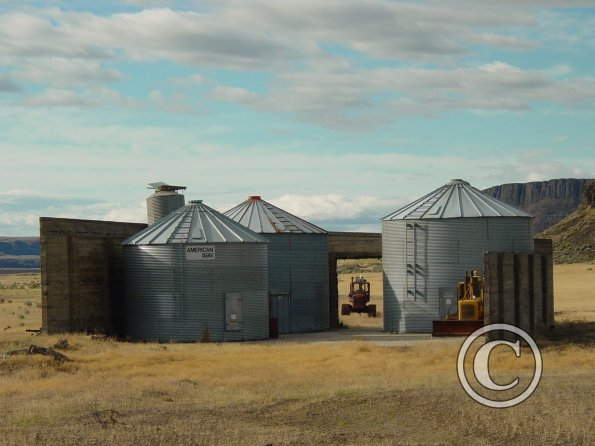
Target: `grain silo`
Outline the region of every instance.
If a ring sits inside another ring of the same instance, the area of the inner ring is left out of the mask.
[[[258,196],[250,196],[248,199],[225,213],[230,218],[266,238],[269,242],[269,277],[271,318],[278,320],[279,333],[290,333],[319,331],[329,328],[328,248],[326,231],[279,208],[263,200]]]
[[[160,182],[150,183],[148,188],[156,190],[153,194],[146,199],[147,208],[148,224],[150,225],[160,220],[174,211],[184,206],[185,202],[184,196],[177,191],[181,190],[185,190],[186,186],[175,186]]]
[[[268,339],[269,333],[267,254],[267,240],[198,201],[191,202],[123,242],[125,275],[126,279],[125,335],[135,340],[148,340],[190,342],[205,338],[212,341],[230,341]]]
[[[384,313],[384,330],[392,332],[432,332],[432,320],[442,317],[456,301],[454,293],[456,282],[464,279],[466,271],[477,270],[482,274],[484,251],[533,252],[533,219],[530,215],[487,195],[460,179],[454,179],[445,185],[387,216],[382,221]]]

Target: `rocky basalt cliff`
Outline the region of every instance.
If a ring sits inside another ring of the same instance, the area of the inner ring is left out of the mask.
[[[535,220],[535,233],[541,232],[557,223],[576,210],[581,200],[583,189],[589,179],[555,179],[547,181],[505,184],[488,188],[484,192],[504,202],[514,206],[534,216]]]
[[[583,187],[582,199],[577,209],[555,225],[538,235],[538,237],[545,238],[552,238],[554,247],[554,260],[558,263],[591,263],[595,262],[595,180],[590,180]]]

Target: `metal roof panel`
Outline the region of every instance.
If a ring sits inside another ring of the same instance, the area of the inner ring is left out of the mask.
[[[199,200],[194,200],[124,241],[123,245],[159,245],[181,243],[217,243],[230,242],[253,243],[269,243],[266,239],[254,232],[217,211],[205,205]]]
[[[532,216],[520,210],[482,192],[461,179],[455,179],[426,195],[382,218],[382,220],[419,219],[471,218],[476,217],[524,217],[528,218]]]
[[[235,221],[257,233],[314,233],[325,234],[325,230],[271,204],[264,200],[259,196],[250,196],[247,200],[228,210],[224,214]]]

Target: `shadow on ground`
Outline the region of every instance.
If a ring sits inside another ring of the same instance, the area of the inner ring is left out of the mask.
[[[586,346],[595,346],[595,322],[591,321],[565,321],[556,324],[554,329],[543,337],[541,344],[548,345],[565,345],[570,344]]]

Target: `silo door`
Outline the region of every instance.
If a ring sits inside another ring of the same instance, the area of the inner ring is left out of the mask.
[[[290,294],[282,294],[270,294],[270,318],[278,318],[278,329],[280,334],[286,334],[291,333],[291,313]]]
[[[230,293],[225,293],[225,313],[226,315],[225,330],[230,331],[236,331],[242,329],[242,299],[241,294],[236,292]]]
[[[454,288],[452,287],[439,287],[439,304],[440,318],[445,319],[449,314],[457,312],[457,299]]]

